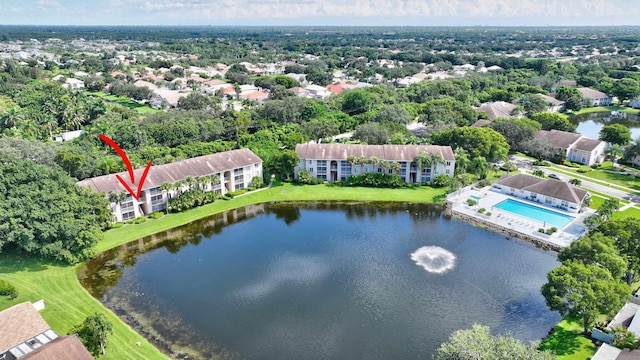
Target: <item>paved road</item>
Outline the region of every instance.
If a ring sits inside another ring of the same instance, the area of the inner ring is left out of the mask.
[[[581,187],[590,190],[615,197],[628,200],[636,203],[640,203],[640,196],[632,192],[608,186],[588,180],[584,177],[578,176],[569,176],[562,173],[556,172],[551,168],[545,167],[540,167],[532,165],[532,160],[514,155],[512,161],[522,170],[542,170],[546,175],[553,173],[557,175],[560,180],[568,181],[572,178],[579,178],[581,181]]]

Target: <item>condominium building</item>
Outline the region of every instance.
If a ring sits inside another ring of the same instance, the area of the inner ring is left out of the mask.
[[[221,194],[231,191],[240,190],[250,186],[252,178],[256,176],[262,178],[262,160],[249,149],[240,149],[202,156],[161,165],[153,165],[150,169],[142,187],[139,200],[137,200],[127,193],[127,198],[119,202],[112,202],[110,206],[116,221],[124,221],[165,209],[169,198],[179,192],[188,189],[188,184],[179,184],[188,177],[204,180],[199,187],[205,191],[215,191]],[[115,173],[82,180],[78,184],[99,193],[126,193],[125,189],[117,179]],[[134,170],[136,182],[132,187],[134,190],[138,188],[138,184],[144,169]],[[179,185],[168,191],[162,191],[160,185],[165,182]],[[126,181],[130,178],[127,171],[117,174]],[[207,180],[210,175],[217,175],[218,182]]]
[[[297,179],[301,171],[309,171],[314,178],[319,178],[332,182],[343,180],[352,175],[361,175],[365,173],[395,173],[408,183],[423,183],[432,181],[434,176],[443,174],[453,178],[455,166],[454,152],[450,146],[422,145],[370,145],[348,144],[319,144],[308,143],[296,145],[296,152],[299,157],[299,163],[295,170],[295,175]],[[432,162],[419,170],[418,164],[413,160],[423,152],[429,155],[438,154],[433,158],[440,160]]]

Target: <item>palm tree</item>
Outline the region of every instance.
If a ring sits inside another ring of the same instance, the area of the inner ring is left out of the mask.
[[[356,163],[360,166],[360,173],[363,174],[364,174],[364,166],[368,163],[368,159],[366,157],[362,156],[356,159]]]
[[[392,162],[391,164],[391,168],[394,174],[395,172],[398,176],[402,166],[401,165],[399,162]]]
[[[179,196],[182,192],[182,185],[183,187],[182,181],[178,181],[172,184],[172,189],[175,190],[176,194]]]
[[[196,179],[199,190],[200,189],[204,191],[206,187],[207,184],[209,184],[209,180],[207,176],[201,176]]]
[[[193,186],[194,186],[197,184],[197,180],[193,177],[192,176],[188,176],[184,179],[184,183],[188,186],[188,190],[192,190]]]
[[[581,184],[581,180],[576,178],[573,178],[569,180],[569,183],[575,186],[580,186]]]
[[[432,164],[436,169],[439,164],[444,164],[446,163],[441,153],[439,152],[433,152],[435,153],[431,153],[431,162]]]
[[[422,182],[422,173],[423,169],[427,167],[431,167],[432,163],[432,155],[427,153],[426,151],[421,151],[413,160],[417,167],[417,171],[416,180],[418,182]]]
[[[494,152],[493,161],[496,162],[500,160],[506,161],[508,158],[508,151],[506,148],[498,147]]]
[[[481,178],[482,179],[486,178],[488,164],[485,158],[481,156],[476,156],[478,157],[473,158],[471,162],[471,165],[477,178]]]
[[[165,192],[167,196],[167,201],[165,205],[165,209],[167,214],[168,214],[168,200],[170,197],[170,193],[168,192],[174,188],[174,186],[172,183],[168,182],[164,181],[166,182],[161,183],[160,187],[161,191]]]
[[[454,171],[454,173],[458,174],[467,172],[467,169],[470,164],[470,160],[468,154],[468,153],[465,149],[461,148],[457,148],[455,151],[456,167]]]
[[[218,174],[212,174],[208,176],[209,179],[209,183],[211,184],[211,188],[213,191],[213,187],[214,189],[215,185],[220,184],[220,178]]]
[[[381,162],[381,166],[383,169],[385,174],[387,174],[389,169],[391,169],[391,163],[387,161],[383,161]]]
[[[376,166],[380,164],[380,159],[374,156],[370,158],[369,161],[372,165],[372,172],[375,172],[373,171]]]
[[[619,144],[611,144],[607,150],[607,156],[615,163],[618,157],[622,155],[623,153],[623,147]]]

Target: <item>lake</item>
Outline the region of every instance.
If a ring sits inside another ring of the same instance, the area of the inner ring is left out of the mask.
[[[549,310],[539,291],[548,271],[559,265],[556,254],[450,217],[437,205],[389,203],[300,202],[254,205],[215,215],[167,232],[144,238],[98,255],[80,273],[81,282],[89,292],[164,351],[192,358],[285,359],[428,359],[454,330],[470,328],[474,323],[490,326],[493,333],[510,332],[519,339],[527,341],[542,339],[561,317]]]
[[[576,132],[592,139],[598,139],[600,130],[602,129],[604,125],[617,124],[622,124],[628,127],[631,131],[631,135],[632,141],[640,136],[640,122],[637,114],[603,112],[597,112],[595,113],[587,113],[571,117],[570,121],[577,126]]]

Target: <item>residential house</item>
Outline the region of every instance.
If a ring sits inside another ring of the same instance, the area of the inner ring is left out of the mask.
[[[300,171],[308,170],[314,178],[319,178],[332,182],[344,180],[352,175],[358,175],[375,172],[380,173],[386,172],[390,174],[395,171],[391,168],[385,168],[382,163],[399,163],[400,167],[396,173],[407,183],[422,183],[432,181],[434,176],[442,174],[452,177],[454,173],[455,163],[454,153],[450,146],[422,145],[371,145],[349,144],[319,144],[308,143],[296,145],[296,152],[299,157],[299,163],[295,170],[295,178],[299,177]],[[412,160],[422,152],[430,154],[438,153],[444,162],[427,166],[418,174],[418,167]],[[379,164],[368,163],[360,165],[348,162],[349,157],[369,159],[376,158],[380,160]]]
[[[623,349],[619,349],[609,345],[613,340],[612,330],[617,329],[625,329],[629,332],[634,334],[636,337],[640,335],[640,305],[633,302],[627,302],[607,325],[604,330],[597,328],[592,329],[591,336],[595,339],[604,342],[592,358],[594,360],[621,360],[640,359],[640,350]]]
[[[475,127],[482,127],[491,123],[491,121],[489,120],[483,119],[479,119],[470,126]]]
[[[308,91],[313,98],[321,99],[325,99],[332,94],[324,87],[319,85],[308,85],[305,89]]]
[[[544,100],[547,105],[547,111],[553,113],[562,111],[566,102],[559,100],[555,98],[554,97],[539,93],[538,96]]]
[[[637,98],[632,99],[628,104],[631,108],[638,109],[640,108],[640,97],[635,97]]]
[[[592,360],[635,360],[640,359],[640,350],[624,349],[619,349],[606,343],[603,343],[591,359]]]
[[[85,360],[94,360],[94,358],[84,346],[78,337],[74,335],[70,335],[68,336],[63,336],[55,339],[42,347],[38,348],[21,358],[21,360],[57,360],[62,359]]]
[[[602,162],[605,158],[608,145],[606,142],[588,138],[580,134],[567,132],[558,130],[545,131],[541,130],[535,133],[535,137],[549,140],[553,145],[566,151],[566,159],[569,161],[579,163],[586,165],[590,165]]]
[[[72,140],[79,137],[83,134],[84,134],[84,130],[77,130],[73,131],[65,132],[55,137],[55,141],[58,142],[63,142]]]
[[[593,106],[609,106],[612,102],[612,97],[600,91],[585,87],[579,87],[578,90],[584,99],[589,99]]]
[[[21,358],[39,348],[55,340],[58,336],[50,327],[42,317],[32,302],[25,302],[13,306],[0,312],[0,359],[7,360],[13,360]]]
[[[512,117],[513,112],[517,106],[503,101],[498,101],[494,102],[483,103],[480,107],[474,109],[479,112],[483,112],[487,114],[489,121],[499,117]]]
[[[293,87],[290,89],[289,90],[293,92],[296,96],[306,98],[310,98],[312,97],[310,93],[306,89],[299,87]]]
[[[551,179],[545,179],[525,174],[503,175],[503,176],[491,186],[491,190],[542,204],[549,207],[555,207],[566,211],[575,213],[579,212],[583,202],[588,195],[587,192],[568,183],[563,181]]]
[[[262,178],[262,160],[249,149],[237,149],[183,160],[167,164],[152,166],[149,171],[142,188],[139,200],[134,199],[130,194],[124,201],[117,203],[111,203],[110,208],[117,222],[132,219],[165,209],[168,201],[168,197],[188,189],[188,185],[184,184],[166,193],[160,189],[161,184],[165,182],[174,184],[182,181],[189,177],[200,178],[212,175],[217,175],[219,179],[219,184],[207,184],[201,188],[205,191],[215,191],[221,194],[250,187],[251,179],[256,176]],[[87,179],[80,181],[78,185],[89,188],[97,193],[122,193],[126,191],[114,174],[110,174]],[[144,169],[138,169],[133,171],[138,182],[141,177]],[[130,179],[127,171],[117,174],[124,179]],[[139,185],[135,182],[130,188],[137,189]]]
[[[85,87],[85,85],[84,81],[78,79],[72,78],[68,78],[62,85],[62,87],[66,88],[75,89],[81,89]]]
[[[255,91],[247,93],[242,93],[240,97],[242,99],[248,100],[255,101],[259,103],[263,103],[269,100],[269,92],[267,91]]]

